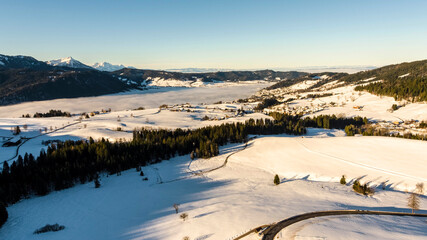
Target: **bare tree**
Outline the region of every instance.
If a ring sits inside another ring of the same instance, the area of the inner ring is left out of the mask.
[[[408,204],[406,205],[412,209],[412,213],[414,213],[414,211],[419,210],[420,204],[419,195],[417,193],[413,192],[413,194],[412,192],[408,198]]]
[[[415,192],[421,195],[422,194],[424,193],[424,183],[421,182],[416,184],[416,188]]]
[[[188,214],[186,213],[182,213],[180,216],[181,220],[182,218],[184,222],[188,217]]]
[[[179,204],[173,204],[173,208],[175,209],[176,213],[177,215],[179,211]]]

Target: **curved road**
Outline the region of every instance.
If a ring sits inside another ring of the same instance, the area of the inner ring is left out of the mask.
[[[262,239],[263,240],[274,240],[274,237],[283,229],[295,223],[308,219],[318,217],[328,216],[347,215],[383,215],[402,216],[423,217],[427,217],[427,214],[416,214],[396,212],[374,211],[352,210],[334,210],[330,211],[326,211],[314,212],[297,215],[279,222],[277,223],[267,230]]]

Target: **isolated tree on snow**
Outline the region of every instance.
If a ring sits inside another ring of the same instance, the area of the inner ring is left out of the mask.
[[[276,174],[274,178],[274,183],[275,185],[279,185],[280,183],[280,179],[278,175]]]
[[[346,183],[346,179],[344,175],[343,174],[341,180],[340,178],[340,183],[343,185],[347,184]]]
[[[173,204],[173,208],[175,209],[176,213],[177,215],[179,211],[179,204]]]
[[[99,176],[97,174],[94,181],[95,187],[95,188],[99,188],[101,185],[99,180]]]
[[[182,213],[180,216],[181,220],[182,218],[184,222],[188,217],[188,214],[186,213]]]
[[[407,206],[411,208],[412,209],[412,213],[414,213],[414,211],[419,210],[420,204],[419,195],[417,193],[413,192],[413,194],[412,192],[408,198],[408,202]]]
[[[359,192],[360,188],[360,182],[357,180],[355,180],[353,184],[353,189],[358,192]]]
[[[393,112],[394,111],[398,110],[398,108],[397,104],[393,104],[391,108],[392,108]]]
[[[416,184],[416,188],[415,192],[421,195],[422,194],[424,193],[424,183],[420,182],[422,183],[418,183]]]
[[[20,134],[21,132],[20,127],[18,126],[16,126],[13,131],[13,134],[16,135]]]

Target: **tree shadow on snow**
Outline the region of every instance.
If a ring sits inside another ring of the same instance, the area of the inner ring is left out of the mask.
[[[216,189],[232,183],[234,181],[210,181],[203,178],[191,178],[167,184],[160,184],[150,187],[146,201],[140,203],[150,205],[145,209],[152,209],[152,211],[141,213],[143,215],[139,221],[134,222],[133,226],[123,230],[123,234],[116,237],[122,239],[163,239],[170,235],[170,228],[180,228],[189,221],[193,221],[212,214],[217,211],[208,212],[192,216],[192,211],[201,207],[205,208],[211,206],[223,203],[219,200],[221,196],[230,194],[226,192],[219,192],[211,193]],[[188,213],[188,220],[184,221],[178,216],[183,212]],[[179,204],[179,212],[177,215],[172,204]],[[196,238],[199,239],[208,239],[213,233]],[[198,205],[201,201],[210,200],[208,204],[202,206]],[[176,220],[170,221],[171,217],[176,218]],[[176,236],[180,239],[185,236]]]

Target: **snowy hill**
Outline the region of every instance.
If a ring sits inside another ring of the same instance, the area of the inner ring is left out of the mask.
[[[47,61],[46,63],[53,66],[59,66],[75,68],[84,68],[91,69],[93,68],[89,66],[84,64],[77,60],[71,57],[66,57],[68,58],[62,58],[60,59]]]

